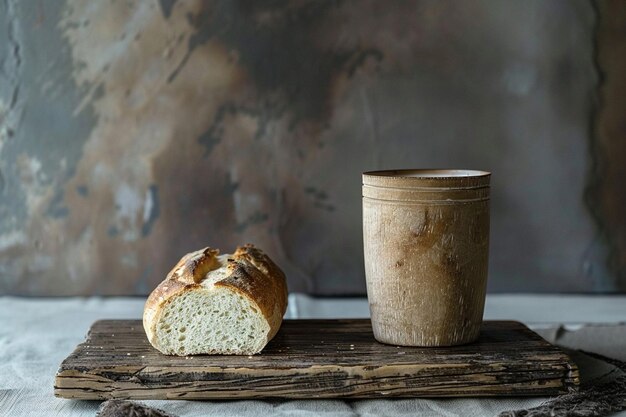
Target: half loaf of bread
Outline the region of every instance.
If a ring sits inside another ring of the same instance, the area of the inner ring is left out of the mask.
[[[185,255],[150,295],[144,308],[143,323],[148,339],[153,346],[164,354],[175,355],[216,354],[235,354],[248,355],[260,352],[278,331],[287,305],[287,287],[284,274],[272,260],[260,250],[251,245],[236,248],[233,254],[220,255],[217,249],[207,248]]]

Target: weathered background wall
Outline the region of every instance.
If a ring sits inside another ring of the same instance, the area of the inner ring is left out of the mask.
[[[322,294],[364,294],[360,203],[360,173],[365,170],[404,167],[454,167],[484,169],[493,171],[490,285],[491,291],[608,291],[624,289],[626,227],[614,227],[624,193],[614,174],[608,188],[602,155],[611,154],[596,141],[599,85],[597,27],[603,9],[588,1],[266,1],[109,1],[23,2],[9,0],[0,4],[0,293],[43,295],[80,294],[146,294],[184,253],[208,245],[230,250],[238,243],[253,242],[268,251],[287,272],[291,290]],[[599,202],[606,196],[613,204],[608,215]],[[624,117],[613,122],[624,132]]]

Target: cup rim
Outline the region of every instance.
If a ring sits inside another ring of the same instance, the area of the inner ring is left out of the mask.
[[[434,169],[426,168],[424,169],[406,169],[384,170],[378,170],[363,172],[364,177],[365,176],[388,178],[424,180],[436,180],[489,177],[491,175],[490,171],[467,169],[444,169],[438,168]]]

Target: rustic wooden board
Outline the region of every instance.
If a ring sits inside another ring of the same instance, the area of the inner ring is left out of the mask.
[[[369,319],[347,320],[286,320],[275,338],[261,354],[253,356],[211,356],[175,357],[162,355],[148,344],[140,320],[106,320],[95,322],[87,338],[61,365],[55,380],[55,395],[59,397],[81,399],[129,398],[134,399],[231,399],[254,398],[337,398],[507,396],[552,395],[564,392],[578,384],[578,370],[565,353],[545,341],[520,323],[507,321],[484,322],[479,342],[465,346],[438,348],[412,348],[380,344],[374,340]]]

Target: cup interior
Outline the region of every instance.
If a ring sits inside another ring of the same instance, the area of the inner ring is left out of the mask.
[[[364,174],[372,176],[393,177],[418,178],[449,178],[472,177],[490,176],[490,172],[479,170],[455,169],[403,169],[401,170],[389,170],[364,172]]]

